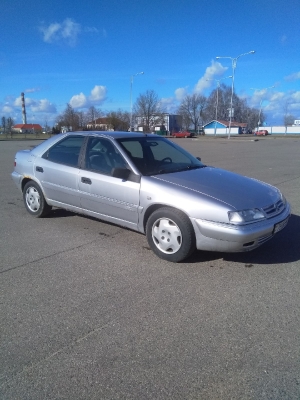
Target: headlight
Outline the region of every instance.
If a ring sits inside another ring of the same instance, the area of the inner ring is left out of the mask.
[[[228,214],[229,221],[232,223],[241,224],[250,222],[254,222],[258,220],[266,218],[265,217],[265,216],[261,210],[257,209],[247,209],[249,210],[235,211],[229,211]]]
[[[284,195],[280,192],[282,203],[283,201],[284,207],[286,204],[286,199]]]

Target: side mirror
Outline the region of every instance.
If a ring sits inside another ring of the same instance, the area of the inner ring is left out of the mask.
[[[112,177],[115,177],[121,179],[125,181],[129,181],[139,183],[141,179],[141,176],[139,175],[134,174],[133,172],[125,168],[113,168],[112,171]]]
[[[118,178],[125,180],[128,180],[129,174],[130,176],[131,171],[125,168],[113,168],[112,172],[112,176]]]

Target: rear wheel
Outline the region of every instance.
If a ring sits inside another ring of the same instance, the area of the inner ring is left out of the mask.
[[[190,221],[186,215],[179,210],[163,207],[153,212],[147,221],[146,230],[147,239],[150,247],[157,256],[170,262],[180,262],[189,256],[195,249],[195,237],[193,228]]]
[[[51,211],[52,207],[47,204],[45,200],[44,196],[38,184],[33,181],[28,181],[24,187],[23,194],[23,198],[25,206],[28,212],[32,215],[36,217],[43,217],[47,215]]]

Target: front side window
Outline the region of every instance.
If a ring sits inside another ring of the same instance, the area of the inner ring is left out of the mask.
[[[81,148],[84,140],[84,136],[69,136],[53,146],[49,149],[47,151],[42,157],[53,162],[67,165],[75,167],[79,166],[78,165],[78,161]]]
[[[127,168],[127,163],[113,144],[110,140],[103,138],[99,138],[91,137],[88,142],[87,147],[85,159],[85,168],[93,171],[105,174],[111,175],[114,168]]]

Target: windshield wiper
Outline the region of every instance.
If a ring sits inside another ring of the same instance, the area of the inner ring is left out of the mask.
[[[156,174],[172,173],[185,171],[190,170],[204,168],[207,166],[205,165],[191,165],[193,166],[182,167],[184,168],[171,169],[173,170],[167,169],[163,169],[159,170]]]
[[[189,165],[191,166],[187,166],[182,168],[177,169],[176,172],[178,172],[190,170],[204,168],[207,166],[205,165]]]

